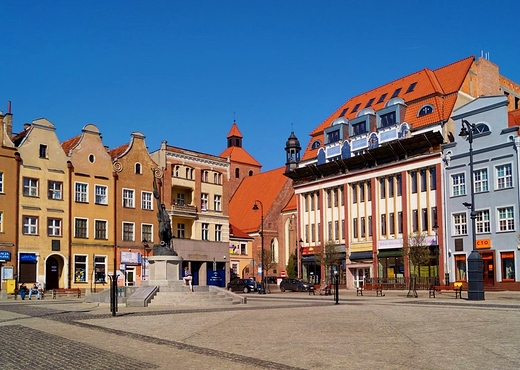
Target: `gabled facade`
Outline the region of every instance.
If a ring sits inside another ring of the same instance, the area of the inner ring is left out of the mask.
[[[116,261],[120,277],[118,284],[123,284],[127,286],[139,285],[146,272],[146,262],[147,252],[146,247],[160,242],[158,234],[158,221],[157,217],[158,205],[153,193],[153,187],[154,179],[161,179],[163,175],[162,171],[150,156],[145,143],[145,136],[139,132],[133,132],[129,143],[109,151],[112,161],[112,168],[114,180],[114,196],[112,201],[115,206],[115,224],[114,233]]]
[[[436,70],[424,69],[350,99],[315,129],[299,164],[287,169],[286,176],[293,178],[297,201],[300,237],[304,241],[300,260],[303,277],[311,281],[322,279],[332,273],[319,264],[318,255],[322,253],[324,244],[333,245],[344,255],[339,267],[340,282],[350,288],[361,286],[366,279],[379,279],[391,288],[406,285],[412,267],[423,285],[444,282],[446,252],[443,243],[448,226],[443,219],[443,190],[442,143],[454,142],[458,131],[451,116],[453,111],[480,95],[499,94],[502,87],[498,67],[487,60],[470,57]],[[422,236],[431,253],[430,261],[419,266],[411,266],[403,248],[408,242],[411,235]],[[510,86],[508,91],[517,91]]]
[[[193,275],[193,284],[198,285],[213,285],[225,287],[230,278],[229,259],[229,225],[227,188],[230,175],[230,165],[228,160],[220,157],[171,146],[163,141],[159,150],[151,153],[152,158],[157,162],[164,173],[161,188],[161,202],[165,204],[167,210],[171,217],[171,222],[174,238],[174,248],[184,260],[184,266],[188,266]]]
[[[95,292],[108,287],[109,279],[107,275],[113,273],[114,269],[115,222],[114,181],[111,157],[102,143],[101,134],[98,128],[92,124],[88,124],[83,129],[81,134],[62,143],[62,147],[69,160],[69,180],[71,185],[70,210],[70,224],[67,228],[71,242],[70,248],[73,274],[71,283],[72,287]]]
[[[253,238],[246,233],[230,224],[230,239],[229,244],[230,264],[230,268],[233,273],[241,278],[256,278],[254,267],[251,262],[253,258],[252,245]]]
[[[68,159],[63,151],[56,134],[54,125],[46,119],[42,118],[34,121],[31,125],[27,124],[22,132],[15,136],[13,140],[18,147],[22,163],[20,168],[19,195],[19,216],[18,220],[19,230],[19,265],[18,282],[33,283],[39,283],[47,289],[69,287],[71,276],[70,236],[68,230],[70,212]]]
[[[518,234],[520,229],[519,158],[520,138],[518,125],[508,124],[508,96],[501,95],[481,97],[455,110],[452,117],[457,127],[463,128],[462,120],[474,125],[472,146],[473,152],[473,175],[471,175],[469,165],[469,139],[457,135],[454,142],[444,145],[444,160],[446,175],[444,184],[446,197],[445,208],[447,257],[445,261],[451,282],[465,282],[467,278],[467,258],[473,249],[471,211],[471,181],[473,181],[474,190],[476,235],[476,248],[482,257],[484,274],[483,278],[485,289],[494,286],[504,289],[520,290],[520,263]]]
[[[5,291],[7,287],[5,279],[14,279],[18,272],[17,256],[18,244],[18,185],[19,157],[14,144],[11,140],[12,130],[12,115],[9,109],[6,114],[0,113],[0,221],[0,270],[2,283],[0,290]]]

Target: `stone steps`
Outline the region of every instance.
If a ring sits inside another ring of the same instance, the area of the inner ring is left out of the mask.
[[[186,290],[181,292],[177,291],[164,291],[164,287],[160,287],[160,291],[155,296],[148,305],[149,307],[166,306],[174,306],[178,305],[187,306],[198,306],[221,305],[228,305],[242,303],[230,295],[223,293],[211,291],[200,291],[190,292],[187,287]]]

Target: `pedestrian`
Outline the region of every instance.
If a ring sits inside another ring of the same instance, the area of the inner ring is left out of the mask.
[[[31,300],[31,296],[34,295],[36,295],[38,300],[40,300],[41,296],[40,295],[40,291],[36,283],[31,287],[31,288],[29,292],[29,300]]]
[[[22,300],[24,300],[27,293],[28,293],[28,289],[25,284],[26,283],[22,283],[20,286],[19,291],[20,296]]]
[[[192,293],[193,291],[192,280],[192,276],[191,272],[187,266],[184,269],[184,274],[183,281],[185,285],[189,285],[189,288]]]

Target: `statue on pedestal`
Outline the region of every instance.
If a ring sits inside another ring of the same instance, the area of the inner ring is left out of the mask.
[[[172,232],[170,216],[166,210],[165,205],[160,203],[160,196],[155,175],[154,176],[153,189],[154,189],[153,193],[157,203],[158,210],[157,214],[159,225],[159,233],[160,243],[154,245],[153,250],[153,255],[169,255],[176,256],[178,255],[173,246],[173,236]]]

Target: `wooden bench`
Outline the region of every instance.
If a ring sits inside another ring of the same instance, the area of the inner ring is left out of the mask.
[[[379,296],[384,296],[383,289],[381,285],[365,285],[362,287],[357,287],[356,290],[357,296],[361,295],[362,297],[363,295],[363,291],[366,290],[375,290],[376,292],[376,297]]]
[[[52,298],[55,299],[59,296],[64,295],[72,295],[78,297],[76,298],[81,298],[81,290],[78,288],[70,288],[66,289],[64,288],[61,288],[57,289],[53,289],[52,292]]]
[[[429,291],[429,298],[436,298],[436,292],[442,293],[443,291],[450,292],[454,292],[455,294],[455,298],[459,298],[462,299],[461,292],[462,294],[462,285],[458,285],[460,286],[430,286]]]
[[[19,289],[17,288],[15,288],[14,295],[14,300],[18,300],[17,299],[19,295]],[[43,289],[39,289],[40,295],[40,299],[42,300],[44,299],[45,291]],[[29,296],[29,292],[27,292],[26,295],[27,299]]]

